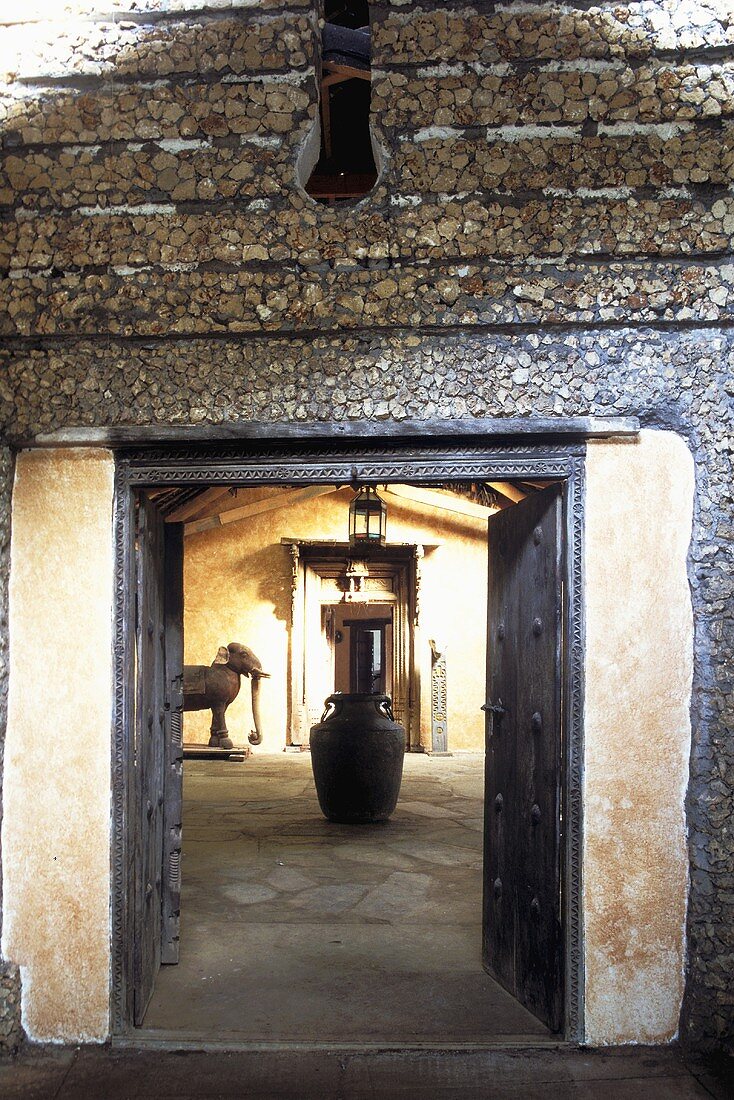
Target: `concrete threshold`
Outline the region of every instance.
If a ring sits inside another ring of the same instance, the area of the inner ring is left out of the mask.
[[[236,1100],[411,1100],[549,1100],[639,1100],[730,1100],[726,1067],[687,1067],[676,1048],[634,1047],[591,1049],[543,1040],[528,1043],[528,1036],[505,1036],[508,1043],[520,1038],[516,1047],[441,1043],[414,1044],[338,1044],[245,1042],[239,1050],[226,1049],[219,1040],[200,1046],[186,1046],[182,1033],[156,1032],[149,1043],[150,1029],[131,1030],[110,1044],[72,1047],[26,1045],[15,1059],[0,1059],[0,1095],[5,1100],[132,1100]],[[164,1045],[167,1033],[174,1045]]]
[[[480,1052],[505,1053],[539,1050],[546,1051],[553,1050],[566,1053],[583,1049],[577,1044],[560,1039],[506,1034],[492,1038],[470,1041],[403,1040],[391,1042],[382,1040],[369,1041],[281,1040],[261,1040],[213,1037],[204,1033],[184,1032],[172,1032],[156,1029],[139,1028],[111,1038],[111,1047],[121,1049],[132,1049],[259,1053],[366,1053],[373,1054],[414,1052],[444,1054],[453,1053]]]

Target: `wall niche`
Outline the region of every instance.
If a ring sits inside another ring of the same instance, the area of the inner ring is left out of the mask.
[[[321,133],[318,159],[305,186],[307,193],[318,202],[330,205],[355,202],[371,191],[379,175],[370,125],[371,71],[371,38],[369,4],[366,0],[325,0],[321,39],[320,64],[320,111]]]

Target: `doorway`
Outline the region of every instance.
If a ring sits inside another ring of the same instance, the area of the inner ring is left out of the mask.
[[[561,593],[565,642],[557,673],[565,704],[556,772],[559,804],[556,821],[564,823],[558,839],[557,886],[561,901],[559,952],[559,983],[565,1035],[573,1037],[580,990],[579,953],[572,954],[568,947],[580,933],[578,920],[580,799],[576,767],[580,737],[581,660],[578,630],[580,623],[580,518],[581,446],[572,444],[560,454],[556,448],[551,457],[541,449],[525,448],[520,460],[510,449],[492,453],[480,450],[459,462],[459,477],[486,480],[524,477],[530,480],[557,479],[559,483],[557,518],[564,551],[560,563],[564,582]],[[320,471],[320,478],[333,477],[340,460],[345,473],[352,473],[356,456],[374,481],[387,480],[386,475],[414,484],[447,483],[457,479],[457,451],[425,447],[417,461],[415,449],[406,454],[398,445],[387,461],[383,456],[366,461],[363,453],[348,450]],[[245,478],[251,483],[260,479],[266,484],[277,484],[283,473],[266,457],[239,452],[232,454],[225,472],[220,456],[209,464],[207,485]],[[118,527],[123,542],[122,528],[126,522],[128,535],[135,489],[160,487],[163,454],[130,456],[119,478],[122,491],[128,493],[128,508],[122,508]],[[300,447],[288,468],[288,483],[297,483],[296,473],[313,483],[316,457]],[[383,669],[382,643],[387,644],[389,620],[383,617],[369,635],[373,669],[378,640]],[[189,468],[178,456],[173,468],[166,463],[166,484],[186,485]],[[130,1020],[129,999],[121,1004],[120,983],[116,982],[115,1001],[120,1021]],[[488,722],[491,727],[502,719],[492,708],[501,702],[489,700]],[[116,943],[123,959],[120,970],[125,971],[124,955],[129,955],[129,943]],[[195,456],[199,472],[202,467],[202,454]]]
[[[369,618],[363,620],[351,618],[342,620],[349,633],[349,676],[345,687],[337,687],[336,690],[369,694],[392,694],[388,689],[392,687],[387,678],[388,644],[388,633],[391,646],[392,624],[391,619]],[[372,613],[375,609],[368,606],[367,610]]]

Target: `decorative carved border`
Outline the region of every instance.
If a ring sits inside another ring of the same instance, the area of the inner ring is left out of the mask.
[[[564,769],[565,816],[567,823],[564,857],[566,984],[565,994],[566,1038],[582,1043],[584,1036],[584,984],[582,865],[583,811],[584,685],[585,622],[584,615],[584,567],[585,462],[583,457],[574,457],[572,461],[565,494],[567,599],[566,604],[566,692],[565,725],[566,739]]]
[[[160,444],[143,448],[119,450],[133,468],[151,467],[157,470],[189,463],[192,469],[230,466],[236,470],[255,464],[263,466],[270,462],[326,463],[343,460],[351,465],[373,461],[396,460],[401,453],[406,461],[439,458],[448,462],[475,457],[486,460],[488,456],[509,460],[530,458],[542,455],[546,462],[558,457],[562,462],[572,456],[585,454],[585,444],[580,442],[536,444],[489,443],[485,445],[465,442],[466,437],[458,437],[452,444],[411,439],[377,443],[369,439],[337,441],[330,444],[309,444],[305,440],[287,443],[275,443],[265,446],[257,442],[219,446],[205,445],[183,447]]]
[[[459,437],[454,446],[421,444],[414,440],[378,445],[353,441],[315,448],[301,442],[259,449],[245,444],[231,447],[160,447],[119,451],[116,478],[115,531],[114,722],[112,773],[113,784],[111,1029],[114,1036],[130,1030],[131,954],[130,950],[127,871],[130,847],[129,808],[134,797],[128,718],[131,693],[128,646],[132,563],[132,526],[135,489],[175,484],[282,483],[349,483],[355,478],[376,483],[408,480],[413,482],[561,478],[566,484],[567,665],[565,675],[567,697],[563,789],[568,825],[563,853],[566,969],[565,995],[566,1037],[574,1042],[583,1040],[582,830],[584,613],[583,605],[584,443],[492,446],[468,445]]]
[[[111,882],[112,886],[111,925],[110,1024],[112,1034],[117,1034],[126,1029],[128,1020],[129,932],[128,882],[127,877],[129,842],[128,819],[130,757],[128,711],[127,639],[126,634],[129,614],[132,538],[130,527],[132,520],[132,495],[129,486],[129,472],[126,462],[117,461],[115,475],[114,534],[114,593],[113,672],[114,677],[111,792],[112,804]]]
[[[286,482],[348,484],[356,480],[378,482],[406,480],[421,482],[463,480],[485,476],[489,467],[495,479],[529,476],[568,477],[570,458],[583,453],[583,445],[505,448],[412,446],[400,455],[400,443],[392,447],[349,447],[308,450],[295,445],[245,453],[218,449],[214,451],[149,451],[128,455],[130,484],[141,485],[167,485],[216,482],[221,484]]]

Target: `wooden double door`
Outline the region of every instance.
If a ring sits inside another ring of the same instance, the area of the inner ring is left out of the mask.
[[[564,581],[563,501],[561,486],[556,484],[491,517],[489,528],[489,583],[486,718],[483,938],[483,966],[554,1033],[562,1030],[564,973],[562,873],[563,816],[561,771],[563,755]],[[134,1021],[143,1021],[159,965],[178,961],[180,888],[182,768],[183,561],[181,526],[165,523],[151,501],[142,494],[138,500],[135,549],[137,693],[136,697],[134,835],[130,881],[134,883]]]

